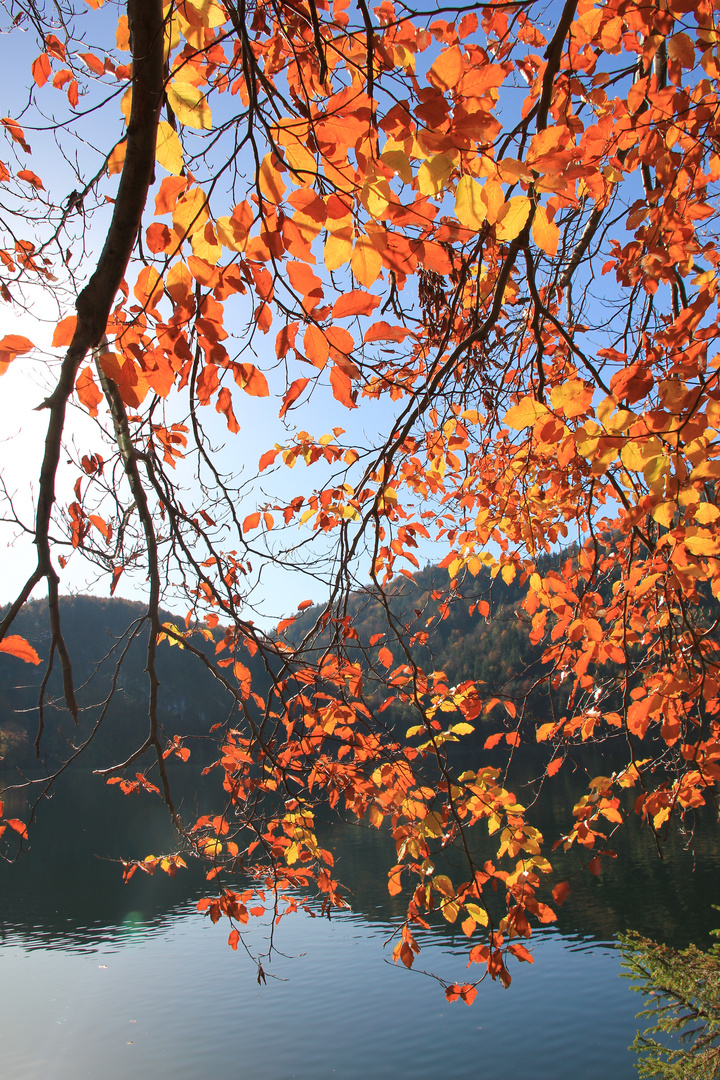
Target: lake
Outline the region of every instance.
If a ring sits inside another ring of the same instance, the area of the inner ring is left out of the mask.
[[[321,843],[335,850],[337,874],[352,888],[354,911],[327,920],[298,914],[282,920],[267,985],[258,985],[251,961],[227,947],[227,924],[214,926],[195,911],[197,896],[211,891],[198,874],[140,876],[122,885],[119,866],[106,858],[160,852],[170,839],[165,813],[148,798],[129,800],[82,773],[66,784],[40,813],[29,856],[0,869],[0,986],[0,1075],[17,1080],[127,1080],[205,1080],[318,1078],[472,1078],[485,1071],[496,1080],[628,1080],[636,1076],[630,1051],[641,999],[618,974],[621,960],[612,942],[616,931],[633,928],[680,945],[692,940],[707,946],[709,930],[720,918],[709,906],[717,897],[718,852],[713,821],[701,822],[690,851],[685,837],[672,838],[661,862],[648,835],[637,828],[617,848],[619,858],[594,879],[588,873],[576,880],[556,927],[532,933],[533,965],[512,963],[510,989],[485,980],[472,1007],[447,1002],[437,981],[390,963],[392,946],[383,947],[397,925],[399,906],[385,891],[388,836],[342,823],[324,825]],[[444,926],[423,934],[419,965],[450,981],[465,981],[467,941],[460,931]],[[253,920],[249,942],[258,948],[268,928]]]

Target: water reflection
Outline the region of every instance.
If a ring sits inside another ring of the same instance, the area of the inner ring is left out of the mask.
[[[117,858],[162,851],[173,840],[165,812],[149,800],[132,803],[91,776],[77,776],[39,816],[30,857],[0,871],[0,979],[5,990],[0,1018],[0,1075],[22,1080],[134,1079],[249,1080],[260,1074],[273,1080],[408,1077],[423,1080],[449,1074],[461,1080],[488,1070],[495,1080],[628,1080],[636,1074],[627,1047],[635,1034],[638,999],[618,975],[620,959],[611,942],[617,930],[632,927],[681,943],[691,939],[703,942],[717,915],[710,910],[719,865],[714,820],[700,821],[693,856],[678,839],[669,844],[664,861],[659,861],[649,838],[636,830],[596,880],[587,873],[576,878],[557,925],[532,934],[533,965],[511,962],[512,986],[507,992],[486,980],[473,1007],[447,1003],[436,981],[388,963],[390,949],[382,949],[402,915],[402,900],[387,896],[384,869],[394,861],[390,835],[342,823],[323,823],[320,843],[335,850],[337,875],[349,886],[354,911],[326,920],[292,916],[281,921],[268,987],[258,986],[248,958],[227,948],[227,929],[198,918],[194,903],[207,886],[196,866],[172,879],[138,874],[122,886]],[[467,938],[445,923],[422,932],[420,964],[450,982],[474,977],[466,968]],[[250,929],[249,945],[261,950],[270,928],[261,922]],[[554,802],[541,809],[546,834],[559,827]],[[114,827],[120,807],[132,810],[119,836]]]

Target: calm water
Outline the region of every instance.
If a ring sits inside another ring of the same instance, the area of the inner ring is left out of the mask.
[[[618,975],[620,958],[612,945],[613,933],[630,926],[681,944],[693,939],[703,944],[717,917],[708,907],[717,896],[718,856],[713,828],[697,833],[694,855],[675,841],[662,863],[640,835],[599,878],[579,881],[562,911],[559,928],[532,935],[535,965],[514,963],[510,989],[483,982],[473,1007],[447,1003],[436,981],[387,963],[391,949],[383,947],[397,920],[397,911],[373,873],[385,855],[386,837],[348,826],[329,827],[322,842],[335,845],[338,873],[353,887],[355,911],[329,921],[298,915],[283,920],[267,986],[259,987],[247,957],[226,947],[227,927],[214,926],[193,911],[203,883],[193,878],[139,877],[122,886],[117,865],[96,857],[159,852],[168,838],[166,820],[148,801],[128,803],[90,778],[79,778],[42,813],[30,857],[0,872],[0,1076],[20,1080],[127,1080],[205,1080],[317,1078],[474,1078],[486,1072],[496,1080],[629,1080],[636,1075],[628,1046],[634,1036],[640,999]],[[466,939],[446,928],[426,935],[419,963],[450,981],[465,979]],[[112,824],[128,805],[134,810],[121,838],[113,834]],[[268,928],[257,925],[248,941],[257,947]]]

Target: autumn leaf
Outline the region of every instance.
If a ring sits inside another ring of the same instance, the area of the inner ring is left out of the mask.
[[[37,665],[42,662],[36,651],[25,639],[17,635],[8,635],[0,641],[0,651],[16,657],[26,662]]]
[[[507,411],[502,421],[513,429],[519,430],[533,425],[539,418],[547,413],[547,408],[544,404],[529,397],[525,397],[516,405]]]
[[[283,399],[283,403],[279,415],[280,419],[284,416],[290,407],[300,396],[310,380],[306,378],[301,378],[293,381]],[[260,469],[264,467],[261,460]]]
[[[159,121],[156,150],[156,159],[170,174],[179,175],[183,168],[183,156],[182,147],[177,134],[167,121]]]
[[[190,83],[174,80],[166,86],[166,94],[168,102],[179,123],[185,126],[200,130],[210,130],[212,126],[211,112],[205,96],[197,87]]]
[[[497,239],[505,241],[511,241],[517,238],[524,227],[530,212],[531,206],[530,200],[525,196],[514,196],[504,203],[497,217],[495,226]]]
[[[556,256],[560,238],[560,231],[558,227],[549,217],[546,206],[538,205],[535,210],[532,226],[532,235],[535,242],[548,256]]]

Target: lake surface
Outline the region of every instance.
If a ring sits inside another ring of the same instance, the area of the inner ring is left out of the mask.
[[[161,852],[169,837],[165,814],[148,800],[129,801],[90,777],[79,776],[42,809],[30,856],[0,871],[0,1074],[15,1080],[159,1080],[252,1080],[406,1078],[429,1080],[445,1075],[461,1080],[486,1072],[496,1080],[629,1080],[636,1075],[628,1046],[634,1037],[641,1000],[619,976],[620,958],[611,937],[631,927],[681,945],[693,939],[704,946],[719,916],[711,910],[720,870],[715,827],[709,819],[696,833],[693,852],[676,837],[660,862],[649,837],[637,830],[597,879],[586,874],[575,882],[555,928],[532,934],[535,965],[512,963],[510,989],[485,980],[472,1007],[447,1002],[437,981],[389,963],[392,946],[384,947],[398,921],[399,908],[385,890],[387,836],[341,823],[324,827],[322,843],[335,849],[338,875],[352,887],[355,911],[328,920],[297,915],[282,920],[267,985],[258,986],[251,961],[226,946],[228,924],[214,926],[195,912],[196,897],[212,890],[192,872],[176,878],[139,876],[123,886],[118,865],[103,858]],[[423,935],[419,965],[452,982],[480,972],[465,972],[466,937],[444,926]],[[257,949],[268,926],[255,925],[247,941]],[[116,835],[118,815],[129,811],[121,836]]]

